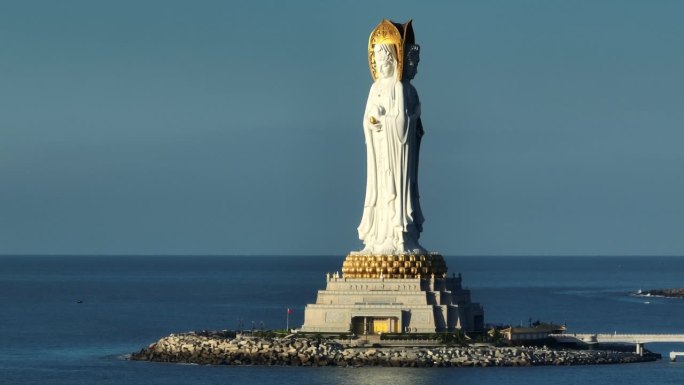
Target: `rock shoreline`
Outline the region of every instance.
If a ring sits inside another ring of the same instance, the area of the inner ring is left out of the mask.
[[[136,353],[131,354],[130,360],[181,363],[189,363],[205,365],[253,365],[358,367],[364,366],[417,367],[478,367],[501,366],[580,365],[615,364],[654,361],[660,358],[658,354],[646,353],[643,357],[631,352],[598,350],[556,350],[543,347],[442,346],[430,347],[349,347],[333,341],[298,337],[286,338],[231,337],[219,332],[190,333],[175,334],[165,337]]]
[[[672,288],[668,289],[654,289],[645,291],[641,291],[636,294],[642,296],[648,297],[653,296],[657,297],[676,298],[684,298],[684,288]]]

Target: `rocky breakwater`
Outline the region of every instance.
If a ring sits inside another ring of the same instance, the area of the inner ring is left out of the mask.
[[[360,347],[349,347],[333,341],[307,338],[275,338],[227,337],[220,334],[204,333],[186,333],[167,336],[130,356],[130,360],[221,365],[275,365],[298,366],[340,366],[443,367],[464,367],[561,365],[582,365],[611,364],[653,361],[661,357],[655,354],[646,354],[642,356],[627,352],[592,350],[555,350],[544,347],[498,347],[448,346],[415,348],[387,347],[364,348]]]

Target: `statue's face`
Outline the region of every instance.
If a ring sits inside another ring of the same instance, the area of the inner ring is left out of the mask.
[[[374,48],[375,63],[377,76],[381,78],[388,78],[394,75],[394,59],[388,48],[381,45],[376,45]]]
[[[418,71],[419,58],[417,54],[413,55],[409,55],[405,64],[405,77],[408,81],[414,78]]]

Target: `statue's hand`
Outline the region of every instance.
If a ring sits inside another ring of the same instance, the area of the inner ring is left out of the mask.
[[[381,131],[382,125],[379,120],[375,117],[371,115],[369,118],[369,128],[377,132]]]

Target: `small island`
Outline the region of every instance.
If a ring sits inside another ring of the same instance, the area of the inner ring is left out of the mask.
[[[370,33],[367,52],[372,81],[361,126],[366,146],[366,188],[361,220],[357,230],[363,246],[348,253],[340,272],[325,274],[325,289],[317,291],[316,301],[304,308],[304,325],[294,333],[290,333],[289,317],[284,331],[204,331],[169,335],[130,355],[130,360],[215,365],[252,365],[356,367],[367,366],[411,367],[470,367],[595,365],[654,361],[662,357],[643,349],[644,342],[615,335],[579,334],[564,336],[566,326],[530,321],[529,326],[492,328],[487,332],[483,307],[472,299],[460,273],[449,272],[445,259],[439,252],[426,248],[420,239],[424,221],[418,186],[418,173],[422,139],[426,132],[421,119],[421,101],[412,82],[417,73],[420,53],[411,21],[399,23],[384,19]],[[631,340],[631,346],[618,343]]]
[[[592,350],[558,347],[549,347],[545,345],[521,346],[486,344],[447,340],[406,341],[402,344],[395,341],[378,341],[372,344],[360,344],[352,339],[293,334],[284,336],[272,333],[239,334],[233,331],[203,331],[169,335],[131,355],[129,360],[213,365],[312,366],[356,367],[369,366],[406,367],[492,367],[589,365],[631,363],[653,361],[661,358],[659,354],[646,352],[642,355],[618,349],[602,350]]]
[[[643,291],[639,290],[635,295],[649,297],[655,296],[653,297],[679,298],[684,298],[684,288],[671,288],[667,289],[655,289]]]

